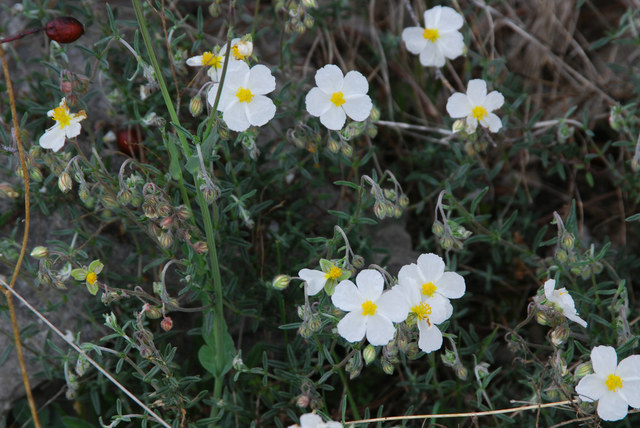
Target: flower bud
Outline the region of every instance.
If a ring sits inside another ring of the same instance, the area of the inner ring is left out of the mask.
[[[173,238],[171,233],[164,233],[164,232],[160,234],[159,239],[160,244],[164,249],[168,248],[172,245],[173,241]]]
[[[312,333],[312,330],[308,327],[306,323],[302,323],[298,331],[301,337],[306,338],[304,339],[311,337]]]
[[[194,242],[193,247],[194,251],[198,254],[204,254],[208,252],[208,246],[206,242],[202,241],[199,241],[195,243]]]
[[[381,113],[379,107],[373,106],[370,113],[370,117],[372,121],[377,122],[379,119],[380,121]]]
[[[401,194],[399,198],[399,204],[402,208],[406,208],[409,205],[410,201],[407,195],[405,194]]]
[[[544,326],[548,326],[550,325],[550,321],[546,314],[543,312],[537,312],[536,315],[536,320],[538,323],[539,324]]]
[[[287,288],[290,282],[290,276],[288,275],[282,274],[275,277],[272,282],[272,286],[277,290],[283,290]]]
[[[373,362],[375,360],[376,356],[376,350],[374,346],[369,344],[370,345],[367,345],[363,351],[363,357],[364,361],[367,366]]]
[[[351,158],[353,155],[353,149],[351,145],[349,144],[343,144],[341,147],[341,151],[344,156],[348,158]]]
[[[84,34],[84,27],[80,21],[72,17],[58,17],[48,22],[45,27],[45,32],[49,38],[59,43],[70,43],[76,40]]]
[[[562,249],[557,249],[555,253],[555,257],[559,263],[563,264],[566,263],[567,259],[568,259],[568,255],[566,251]]]
[[[557,347],[561,345],[566,341],[569,336],[570,332],[568,328],[564,326],[559,326],[552,330],[550,335],[550,339],[552,344]]]
[[[306,408],[309,406],[310,400],[309,396],[305,394],[300,394],[296,400],[296,405],[301,408]]]
[[[161,317],[162,313],[159,308],[158,308],[154,306],[148,306],[145,311],[146,316],[150,319],[157,319]]]
[[[432,226],[432,233],[437,236],[441,238],[444,234],[444,224],[437,220],[435,220]]]
[[[308,327],[314,332],[320,330],[322,326],[322,322],[320,318],[317,316],[313,316],[308,322]]]
[[[188,220],[191,216],[191,215],[190,211],[188,207],[184,205],[179,205],[181,206],[178,206],[175,213],[180,219],[184,221]]]
[[[574,238],[572,234],[570,233],[564,233],[561,238],[560,243],[561,247],[565,249],[565,250],[569,250],[573,249],[574,245]]]
[[[386,216],[386,212],[384,204],[383,204],[378,201],[377,200],[374,204],[373,210],[376,217],[382,220]]]
[[[33,257],[37,259],[42,259],[48,256],[49,254],[48,248],[43,246],[36,246],[32,251],[30,254],[32,258]]]
[[[35,182],[42,182],[43,178],[42,172],[41,172],[39,168],[33,167],[29,169],[29,175],[31,179]]]
[[[82,377],[88,368],[89,368],[90,364],[86,358],[84,356],[80,355],[77,360],[76,363],[75,367],[75,371],[78,376]]]
[[[454,367],[456,363],[457,359],[456,354],[452,351],[446,348],[444,354],[441,354],[441,359],[444,365],[448,367]]]
[[[104,194],[101,199],[104,207],[109,208],[116,208],[119,206],[117,200],[110,194]]]
[[[442,238],[441,237],[440,244],[444,250],[448,250],[452,249],[454,245],[454,241],[451,237],[447,236],[446,236]]]
[[[455,369],[456,376],[461,380],[464,381],[467,379],[468,375],[468,371],[464,366],[460,365],[458,365]]]
[[[382,368],[384,372],[388,375],[392,375],[394,371],[394,365],[387,361],[384,361],[382,364]]]
[[[171,212],[171,208],[169,204],[162,202],[158,204],[156,208],[157,212],[160,217],[168,217]]]
[[[592,366],[591,362],[585,362],[578,365],[575,370],[575,374],[576,380],[580,379],[592,373]]]
[[[161,322],[161,328],[166,332],[170,331],[172,329],[173,325],[173,323],[172,318],[167,316],[166,318],[165,316]]]
[[[360,269],[364,266],[364,258],[361,256],[356,254],[353,258],[352,263],[355,268]]]
[[[453,133],[457,133],[463,131],[465,128],[465,122],[463,119],[459,119],[455,121],[454,122],[452,126],[452,131]]]
[[[165,230],[170,228],[172,225],[174,221],[172,216],[167,216],[169,217],[164,217],[160,222],[159,224],[161,228],[165,229]]]
[[[122,188],[118,193],[116,197],[118,203],[122,205],[122,206],[126,206],[128,204],[132,201],[133,195],[131,191],[127,188]]]
[[[150,219],[154,219],[158,217],[158,215],[154,205],[153,205],[146,202],[142,204],[142,209],[143,211],[145,216]]]
[[[200,96],[198,95],[191,99],[189,106],[189,111],[193,117],[196,117],[200,115],[203,109],[204,104]]]
[[[340,145],[338,141],[334,139],[330,138],[327,144],[327,146],[328,150],[333,153],[337,153],[340,149]]]
[[[0,183],[0,196],[6,197],[14,199],[18,197],[19,193],[14,190],[12,186],[8,183]]]

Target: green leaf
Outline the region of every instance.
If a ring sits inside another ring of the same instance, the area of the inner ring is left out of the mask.
[[[334,184],[340,186],[344,186],[352,188],[359,191],[360,187],[358,184],[347,181],[339,180],[340,181],[335,181]]]
[[[82,281],[86,279],[87,273],[86,269],[80,268],[71,271],[71,274],[73,278],[79,281]]]
[[[215,376],[216,374],[216,367],[215,354],[213,348],[205,344],[199,349],[198,356],[199,361],[203,368]]]
[[[220,377],[227,373],[231,368],[236,353],[233,340],[229,334],[227,327],[223,319],[221,328],[217,328],[217,320],[214,316],[213,327],[209,335],[203,335],[206,344],[201,347],[198,354],[199,361],[204,368],[216,377]],[[223,348],[220,356],[217,355],[216,348],[216,335],[219,330],[222,335],[222,344]]]
[[[639,221],[640,221],[640,213],[637,213],[625,219],[626,222]]]
[[[200,161],[198,156],[194,155],[189,158],[186,163],[185,168],[189,173],[195,176],[200,167]]]
[[[172,156],[170,162],[169,169],[170,174],[173,179],[178,180],[182,177],[180,165],[176,157]]]

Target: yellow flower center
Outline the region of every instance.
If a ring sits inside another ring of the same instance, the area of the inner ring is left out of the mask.
[[[411,308],[411,312],[414,313],[419,320],[428,320],[429,316],[432,312],[432,309],[430,305],[423,302],[421,302]]]
[[[331,97],[330,100],[336,107],[339,107],[345,103],[345,101],[344,96],[342,92],[338,91],[339,92],[334,92]]]
[[[70,125],[72,117],[70,114],[69,110],[66,105],[66,102],[55,108],[54,108],[52,116],[55,121],[60,125],[60,129]]]
[[[622,388],[622,380],[620,377],[613,374],[610,374],[605,382],[605,384],[610,391],[615,392]]]
[[[93,285],[97,280],[97,274],[94,272],[89,272],[86,277],[86,281],[91,285]]]
[[[367,316],[373,316],[375,313],[377,309],[377,305],[371,301],[369,300],[368,300],[363,303],[362,304],[362,308],[363,310],[362,315]]]
[[[249,103],[251,102],[254,96],[250,90],[246,88],[239,88],[236,94],[236,95],[240,102],[244,102]]]
[[[436,292],[437,288],[433,282],[429,282],[422,285],[422,295],[426,295],[427,296],[432,297],[435,292]]]
[[[202,65],[205,66],[210,66],[215,68],[218,69],[222,66],[223,61],[221,56],[215,55],[211,52],[208,51],[203,53],[202,58]]]
[[[233,45],[231,48],[232,56],[237,60],[243,60],[244,58],[244,56],[239,52],[239,48],[237,45]]]
[[[432,42],[434,42],[440,38],[438,29],[433,29],[425,28],[423,35],[424,38]]]
[[[336,266],[332,266],[329,271],[329,272],[325,274],[325,278],[328,279],[336,280],[342,276],[342,270]]]
[[[482,106],[477,106],[472,109],[472,116],[478,120],[483,120],[488,114],[487,109]]]

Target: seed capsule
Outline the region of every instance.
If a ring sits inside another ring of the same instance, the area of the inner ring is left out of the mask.
[[[59,43],[69,43],[73,42],[83,35],[85,30],[83,24],[73,17],[58,17],[48,22],[45,27],[45,32],[49,38]]]

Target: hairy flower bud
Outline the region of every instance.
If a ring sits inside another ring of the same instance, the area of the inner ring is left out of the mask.
[[[290,282],[290,275],[280,274],[273,279],[272,284],[273,288],[277,290],[283,290],[287,288]]]
[[[363,351],[363,358],[366,365],[368,365],[374,361],[376,356],[376,351],[375,347],[369,344],[370,345],[367,345]]]
[[[42,172],[41,172],[39,168],[33,167],[32,166],[29,170],[29,175],[32,181],[37,182],[42,182],[43,178]]]
[[[164,233],[164,232],[160,234],[159,239],[160,245],[164,248],[169,248],[173,243],[173,238],[171,233]]]
[[[162,313],[159,308],[158,308],[154,306],[148,306],[145,311],[146,316],[151,319],[157,319],[161,317]]]
[[[116,197],[118,203],[124,206],[125,206],[131,202],[132,200],[133,195],[131,191],[127,188],[122,188],[118,193]]]
[[[432,226],[432,233],[437,236],[441,238],[444,234],[444,224],[437,220],[435,220]]]
[[[196,117],[200,115],[203,109],[204,104],[200,96],[198,95],[191,99],[191,100],[189,104],[189,111],[193,117]]]
[[[172,329],[173,325],[173,323],[172,318],[167,316],[166,318],[165,316],[161,322],[161,328],[166,332],[170,331]]]
[[[394,365],[387,361],[384,361],[382,364],[382,368],[384,372],[388,375],[392,375],[394,371]]]
[[[337,153],[340,149],[340,145],[338,141],[334,139],[330,138],[327,144],[327,146],[328,150],[333,153]]]
[[[49,38],[59,43],[70,43],[76,40],[84,34],[84,27],[81,22],[74,18],[66,16],[68,17],[61,17],[55,18],[47,23],[45,27],[45,32]]]
[[[43,246],[36,246],[32,251],[30,254],[32,258],[33,257],[37,259],[42,259],[48,256],[49,254],[48,248]]]
[[[204,254],[208,252],[208,246],[206,242],[202,241],[199,241],[195,243],[194,242],[193,247],[194,251],[198,254]]]

